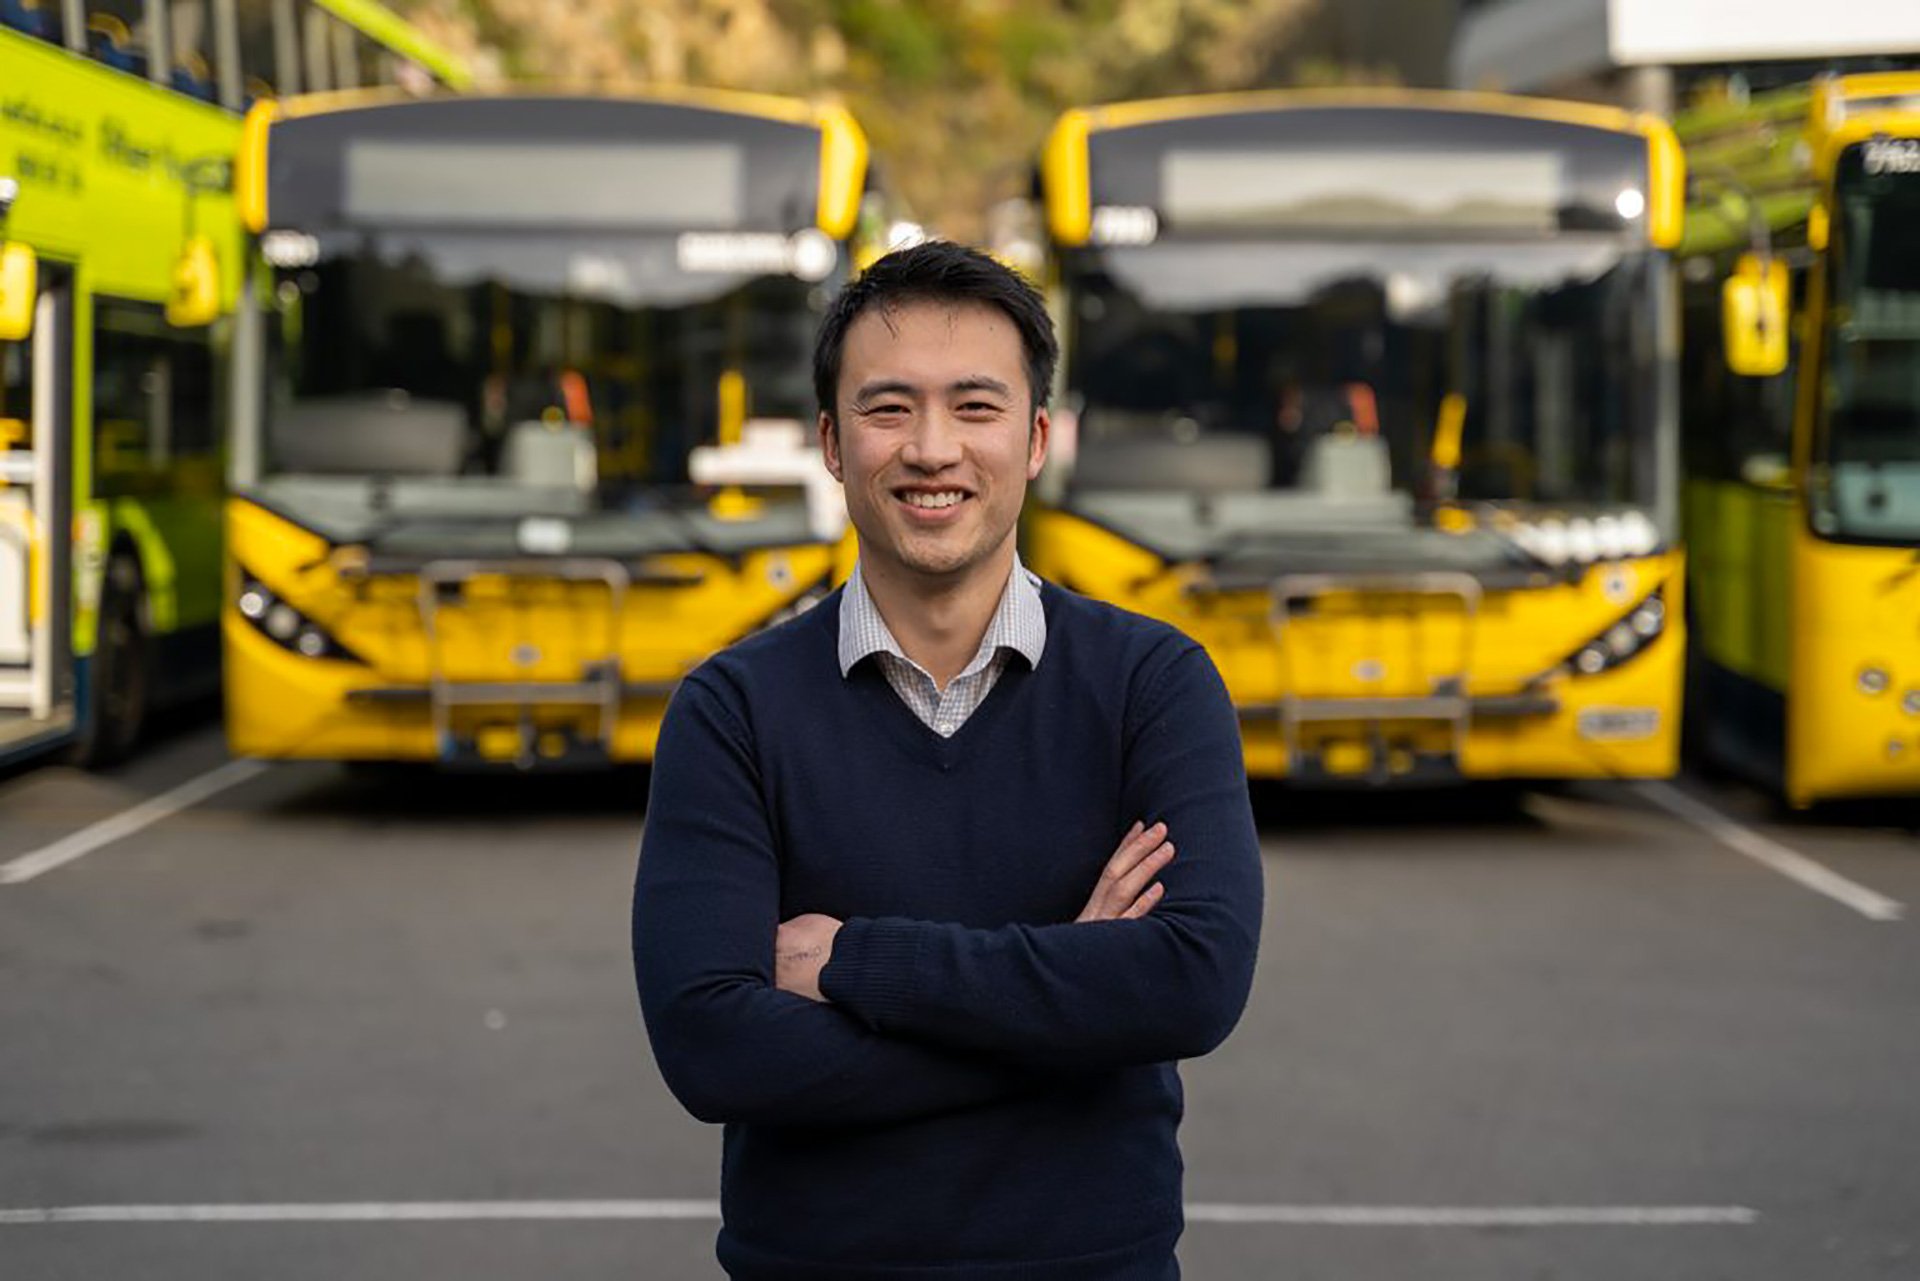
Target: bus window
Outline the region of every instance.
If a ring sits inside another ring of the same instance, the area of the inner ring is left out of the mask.
[[[29,433],[31,420],[30,373],[30,345],[24,342],[0,342],[0,453],[12,448],[24,448],[30,444]]]
[[[180,92],[207,102],[216,102],[218,85],[211,0],[170,0],[170,30],[172,45],[171,86]]]
[[[159,307],[103,299],[97,304],[94,343],[94,381],[95,469],[101,495],[146,492],[155,477],[185,459],[209,457],[217,450],[215,375],[211,333],[206,329],[182,330],[167,325]]]
[[[302,56],[303,92],[322,92],[336,87],[332,69],[332,31],[336,21],[328,12],[309,0],[296,0],[298,10],[301,14],[300,41]]]
[[[17,31],[57,44],[63,42],[64,28],[61,0],[0,0],[0,26]]]
[[[1732,261],[1703,258],[1690,260],[1685,267],[1681,361],[1682,421],[1695,427],[1682,437],[1687,469],[1690,474],[1724,480],[1773,476],[1784,480],[1789,455],[1793,408],[1793,367],[1797,359],[1798,325],[1789,325],[1790,371],[1771,377],[1744,377],[1728,371],[1722,347],[1720,284]],[[1807,274],[1804,251],[1789,253],[1794,316],[1802,309]]]
[[[89,56],[109,67],[143,77],[148,74],[151,54],[150,33],[143,0],[88,0],[86,8],[86,46]]]
[[[358,83],[360,87],[390,87],[393,83],[390,61],[383,47],[363,34],[354,33],[352,42]]]
[[[171,428],[171,447],[176,459],[206,459],[218,453],[221,420],[214,345],[217,326],[186,329],[168,327],[165,346],[169,367],[168,387],[170,396],[168,417]]]
[[[332,35],[332,49],[334,64],[335,86],[341,89],[353,89],[363,87],[355,49],[355,31],[337,19],[330,24]]]
[[[276,11],[279,7],[274,0],[237,0],[238,45],[244,104],[250,106],[259,99],[276,97],[281,94],[282,75],[276,37]]]
[[[301,39],[300,21],[294,0],[271,0],[274,38],[275,74],[274,82],[282,96],[299,92],[301,63],[300,57]]]

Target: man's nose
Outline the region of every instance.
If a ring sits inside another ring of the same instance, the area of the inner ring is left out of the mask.
[[[960,427],[944,409],[937,408],[919,416],[902,451],[902,461],[919,470],[933,472],[958,464],[962,456],[962,441]]]

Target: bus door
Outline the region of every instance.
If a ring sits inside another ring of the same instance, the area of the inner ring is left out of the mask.
[[[0,342],[0,760],[14,750],[67,731],[72,726],[70,601],[72,574],[69,537],[72,495],[70,405],[72,365],[70,276],[43,262],[31,334],[17,342]]]

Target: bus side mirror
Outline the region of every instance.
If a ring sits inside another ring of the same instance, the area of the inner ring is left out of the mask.
[[[1767,377],[1784,372],[1788,357],[1788,278],[1785,263],[1774,257],[1763,264],[1755,255],[1742,255],[1723,287],[1723,329],[1726,363],[1731,372],[1745,377]]]
[[[206,236],[194,236],[188,240],[173,270],[173,291],[166,307],[166,319],[170,325],[182,328],[206,326],[217,319],[220,311],[219,267],[212,240]]]
[[[35,254],[27,245],[15,242],[0,245],[0,341],[21,341],[29,336],[32,329],[37,293],[37,262]]]

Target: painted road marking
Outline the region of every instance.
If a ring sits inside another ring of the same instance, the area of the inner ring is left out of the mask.
[[[0,865],[0,885],[21,884],[78,859],[265,772],[269,765],[258,760],[233,760],[154,797],[44,847]]]
[[[1747,1226],[1759,1221],[1759,1211],[1741,1206],[1524,1206],[1518,1207],[1235,1205],[1201,1203],[1187,1206],[1187,1219],[1192,1222],[1371,1227],[1517,1227],[1622,1226]]]
[[[171,1205],[111,1205],[0,1209],[0,1226],[61,1224],[445,1222],[519,1220],[719,1220],[720,1202],[707,1200],[586,1200],[566,1201]],[[1350,1227],[1482,1228],[1748,1226],[1759,1222],[1759,1211],[1742,1206],[1512,1206],[1506,1207],[1319,1205],[1281,1205],[1193,1203],[1185,1207],[1188,1222]]]
[[[1640,794],[1672,814],[1708,833],[1722,844],[1817,892],[1833,899],[1877,922],[1892,922],[1904,919],[1904,905],[1850,880],[1805,855],[1723,815],[1719,811],[1668,783],[1644,782],[1637,785]]]

